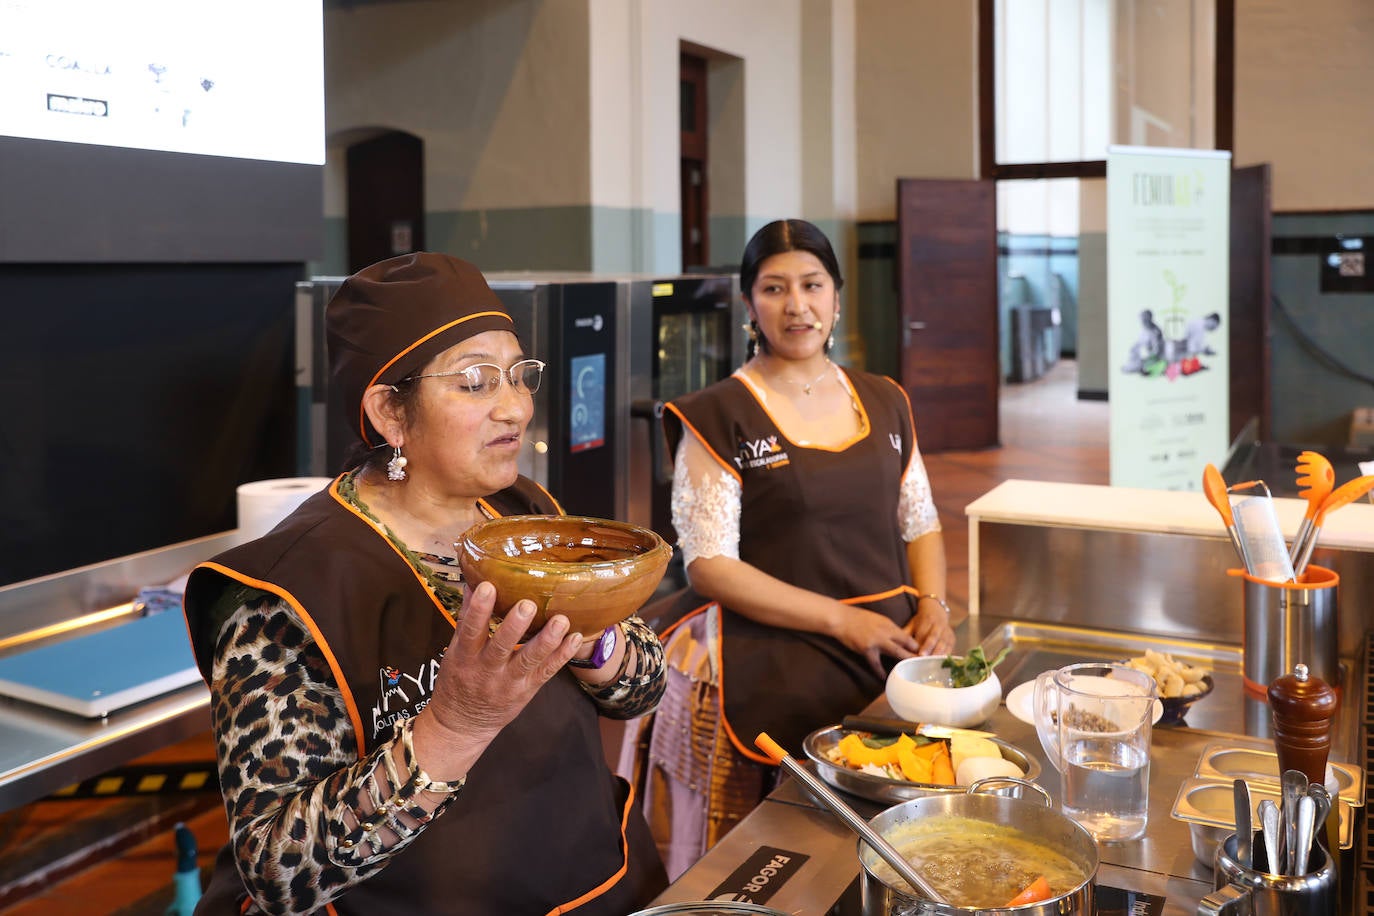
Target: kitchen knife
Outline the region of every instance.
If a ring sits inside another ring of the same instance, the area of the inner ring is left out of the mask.
[[[996,735],[991,732],[912,722],[904,719],[873,716],[854,715],[844,717],[841,724],[842,728],[853,731],[863,731],[881,735],[897,735],[904,734],[947,739],[957,736],[980,737],[992,738]]]
[[[1236,852],[1237,860],[1241,866],[1248,869],[1252,868],[1253,850],[1252,846],[1253,836],[1251,800],[1248,785],[1244,779],[1236,778],[1233,785],[1235,826],[1236,830]]]

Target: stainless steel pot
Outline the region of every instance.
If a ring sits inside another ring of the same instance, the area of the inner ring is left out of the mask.
[[[684,916],[688,914],[695,916],[742,916],[742,914],[756,914],[756,916],[790,916],[785,912],[767,907],[745,902],[715,901],[701,901],[664,904],[630,914],[630,916]]]
[[[882,812],[868,822],[874,829],[899,848],[906,828],[915,821],[940,815],[974,819],[1019,830],[1062,853],[1081,868],[1086,877],[1080,885],[1054,899],[1010,909],[983,910],[923,900],[888,885],[874,872],[882,863],[876,854],[860,841],[857,852],[863,870],[861,890],[863,916],[963,916],[983,912],[1002,912],[1028,916],[1061,916],[1094,913],[1095,879],[1099,864],[1098,847],[1089,833],[1080,824],[1049,806],[1049,797],[1037,785],[1026,783],[1044,796],[1045,804],[992,792],[979,782],[964,794],[932,796],[906,801]]]

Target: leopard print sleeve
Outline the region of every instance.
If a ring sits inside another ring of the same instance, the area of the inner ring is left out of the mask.
[[[450,803],[453,794],[430,813],[415,804],[421,788],[392,765],[389,755],[401,735],[380,744],[367,759],[358,760],[344,700],[322,653],[289,606],[269,593],[251,593],[219,632],[212,679],[212,720],[216,738],[219,773],[239,870],[258,913],[311,914],[384,867],[389,858],[407,847]],[[415,769],[407,753],[400,757]]]
[[[581,687],[599,707],[600,715],[610,719],[627,720],[647,714],[656,709],[666,689],[667,679],[662,645],[656,632],[642,619],[636,616],[625,620],[622,629],[628,645],[616,677],[604,685],[594,687],[579,681]]]

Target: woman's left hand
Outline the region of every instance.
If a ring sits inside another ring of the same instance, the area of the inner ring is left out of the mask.
[[[948,654],[954,648],[955,640],[954,633],[949,623],[949,614],[941,605],[933,601],[921,601],[916,613],[904,628],[918,641],[920,655]]]

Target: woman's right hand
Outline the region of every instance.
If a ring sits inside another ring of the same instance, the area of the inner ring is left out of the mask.
[[[907,658],[918,654],[920,646],[914,636],[883,615],[863,608],[843,605],[844,613],[838,618],[841,622],[836,637],[845,646],[867,658],[872,668],[879,677],[885,678],[886,674],[879,657],[885,655],[898,659]]]
[[[569,621],[564,615],[554,615],[526,644],[519,644],[536,610],[528,599],[517,602],[494,632],[489,629],[496,596],[494,587],[485,581],[469,592],[452,639],[441,662],[431,701],[415,721],[413,737],[417,762],[433,779],[448,781],[463,777],[500,730],[520,713],[541,687],[565,666],[581,645],[581,635],[569,632]]]

